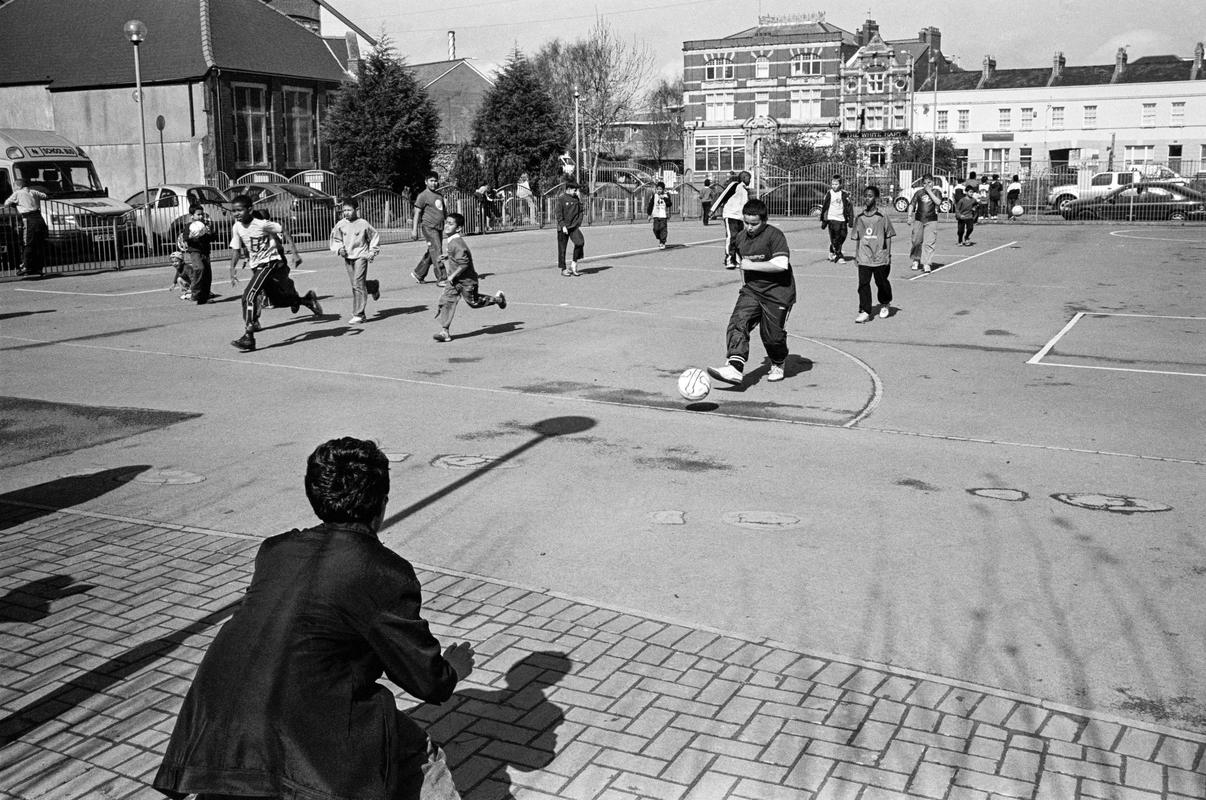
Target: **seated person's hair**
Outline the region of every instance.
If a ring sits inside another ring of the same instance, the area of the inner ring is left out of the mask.
[[[747,201],[742,210],[742,215],[756,215],[764,222],[767,218],[768,214],[767,207],[764,201],[755,198]]]
[[[447,218],[453,219],[455,222],[458,228],[463,228],[465,224],[465,219],[463,215],[457,212],[452,212],[447,214]]]
[[[384,453],[373,442],[347,437],[330,440],[318,446],[308,459],[305,481],[306,494],[316,515],[326,523],[370,523],[378,514],[389,491],[389,463]]]

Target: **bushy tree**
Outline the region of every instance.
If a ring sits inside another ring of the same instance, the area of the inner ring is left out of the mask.
[[[349,194],[372,188],[388,188],[399,191],[421,187],[437,147],[440,121],[437,109],[401,59],[396,57],[388,38],[383,36],[363,64],[359,82],[343,85],[337,96],[324,132],[330,143],[333,169],[339,176],[342,189]]]
[[[680,75],[673,80],[662,78],[648,94],[646,101],[649,124],[641,128],[641,141],[650,155],[660,163],[681,150],[683,132],[683,82]]]
[[[934,154],[934,137],[921,135],[915,135],[907,139],[894,142],[892,146],[892,159],[894,163],[915,162],[929,164]],[[937,172],[952,174],[958,170],[958,160],[954,141],[948,137],[938,137],[936,141],[936,156],[934,168]]]
[[[474,139],[485,155],[487,174],[496,186],[514,183],[522,173],[528,172],[533,190],[538,191],[543,167],[563,151],[571,148],[572,130],[558,113],[548,92],[523,54],[516,49],[501,72],[495,84],[485,95],[474,122]]]
[[[771,140],[764,140],[764,161],[767,165],[789,173],[803,173],[807,167],[834,159],[830,148],[820,148],[815,145],[815,137],[805,134],[800,134],[792,137],[783,137]]]

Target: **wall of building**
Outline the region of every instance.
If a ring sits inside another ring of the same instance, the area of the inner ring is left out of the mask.
[[[37,130],[54,130],[54,112],[50,94],[44,86],[14,86],[0,88],[0,128],[25,128]]]
[[[1027,147],[1034,162],[1048,162],[1053,152],[1059,157],[1074,149],[1070,166],[1106,170],[1112,145],[1115,169],[1126,167],[1126,146],[1151,146],[1151,159],[1163,163],[1169,159],[1170,146],[1181,146],[1182,174],[1206,168],[1206,81],[1173,81],[1157,83],[1111,84],[1085,86],[997,89],[938,92],[938,111],[947,111],[948,130],[938,135],[951,137],[959,148],[968,150],[969,167],[973,169],[983,162],[985,149],[1006,150],[1006,161],[1018,162]],[[915,98],[913,128],[927,135],[934,129],[933,94],[922,92]],[[1182,124],[1173,124],[1173,103],[1184,102]],[[1152,124],[1144,124],[1143,109],[1145,102],[1155,105]],[[1096,121],[1085,124],[1085,106],[1096,106]],[[1052,108],[1063,108],[1063,125],[1052,122]],[[967,111],[967,129],[960,129],[959,111]],[[1009,109],[1008,124],[1001,123],[1001,109]]]
[[[473,126],[476,115],[490,86],[488,82],[466,65],[459,65],[426,89],[440,116],[439,140],[441,144],[459,144],[473,140]]]

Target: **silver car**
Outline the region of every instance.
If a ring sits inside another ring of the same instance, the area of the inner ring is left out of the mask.
[[[229,198],[223,191],[213,186],[190,184],[167,184],[150,188],[149,193],[140,192],[127,199],[126,203],[134,209],[135,220],[143,232],[148,246],[155,252],[164,252],[172,249],[177,236],[187,228],[189,222],[188,209],[195,204],[200,204],[205,210],[219,238],[227,232],[232,221]]]

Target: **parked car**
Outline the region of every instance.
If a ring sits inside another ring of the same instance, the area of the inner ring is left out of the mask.
[[[1065,219],[1095,219],[1128,221],[1147,220],[1206,220],[1206,194],[1193,190],[1184,184],[1171,182],[1146,182],[1120,187],[1101,197],[1071,201],[1060,210]]]
[[[824,198],[829,189],[829,184],[821,181],[789,181],[773,188],[762,195],[761,199],[767,204],[769,213],[776,216],[819,216]]]
[[[338,210],[335,198],[308,186],[290,183],[254,183],[229,187],[228,193],[232,198],[240,194],[246,194],[252,199],[255,209],[263,210],[274,220],[285,226],[287,233],[296,238],[326,239],[337,221]]]
[[[1062,212],[1067,204],[1073,201],[1100,197],[1132,183],[1134,176],[1134,170],[1100,172],[1091,177],[1087,186],[1083,187],[1077,183],[1067,183],[1054,186],[1048,194],[1048,203],[1053,210]],[[1168,168],[1154,165],[1147,165],[1137,168],[1145,180],[1165,181],[1179,183],[1188,183],[1188,181]]]
[[[939,205],[939,212],[948,213],[954,208],[953,193],[955,185],[946,176],[934,175],[935,188],[939,191],[942,200]],[[910,186],[899,193],[893,204],[895,209],[902,213],[907,211],[910,203],[916,191],[922,188],[924,183],[924,178],[917,178]]]
[[[148,243],[157,253],[172,249],[177,236],[186,228],[189,222],[188,210],[194,204],[202,205],[216,228],[215,232],[221,240],[228,233],[232,219],[227,195],[213,186],[190,184],[172,184],[153,187],[146,193],[140,192],[127,199],[126,203],[134,208],[134,216]]]

